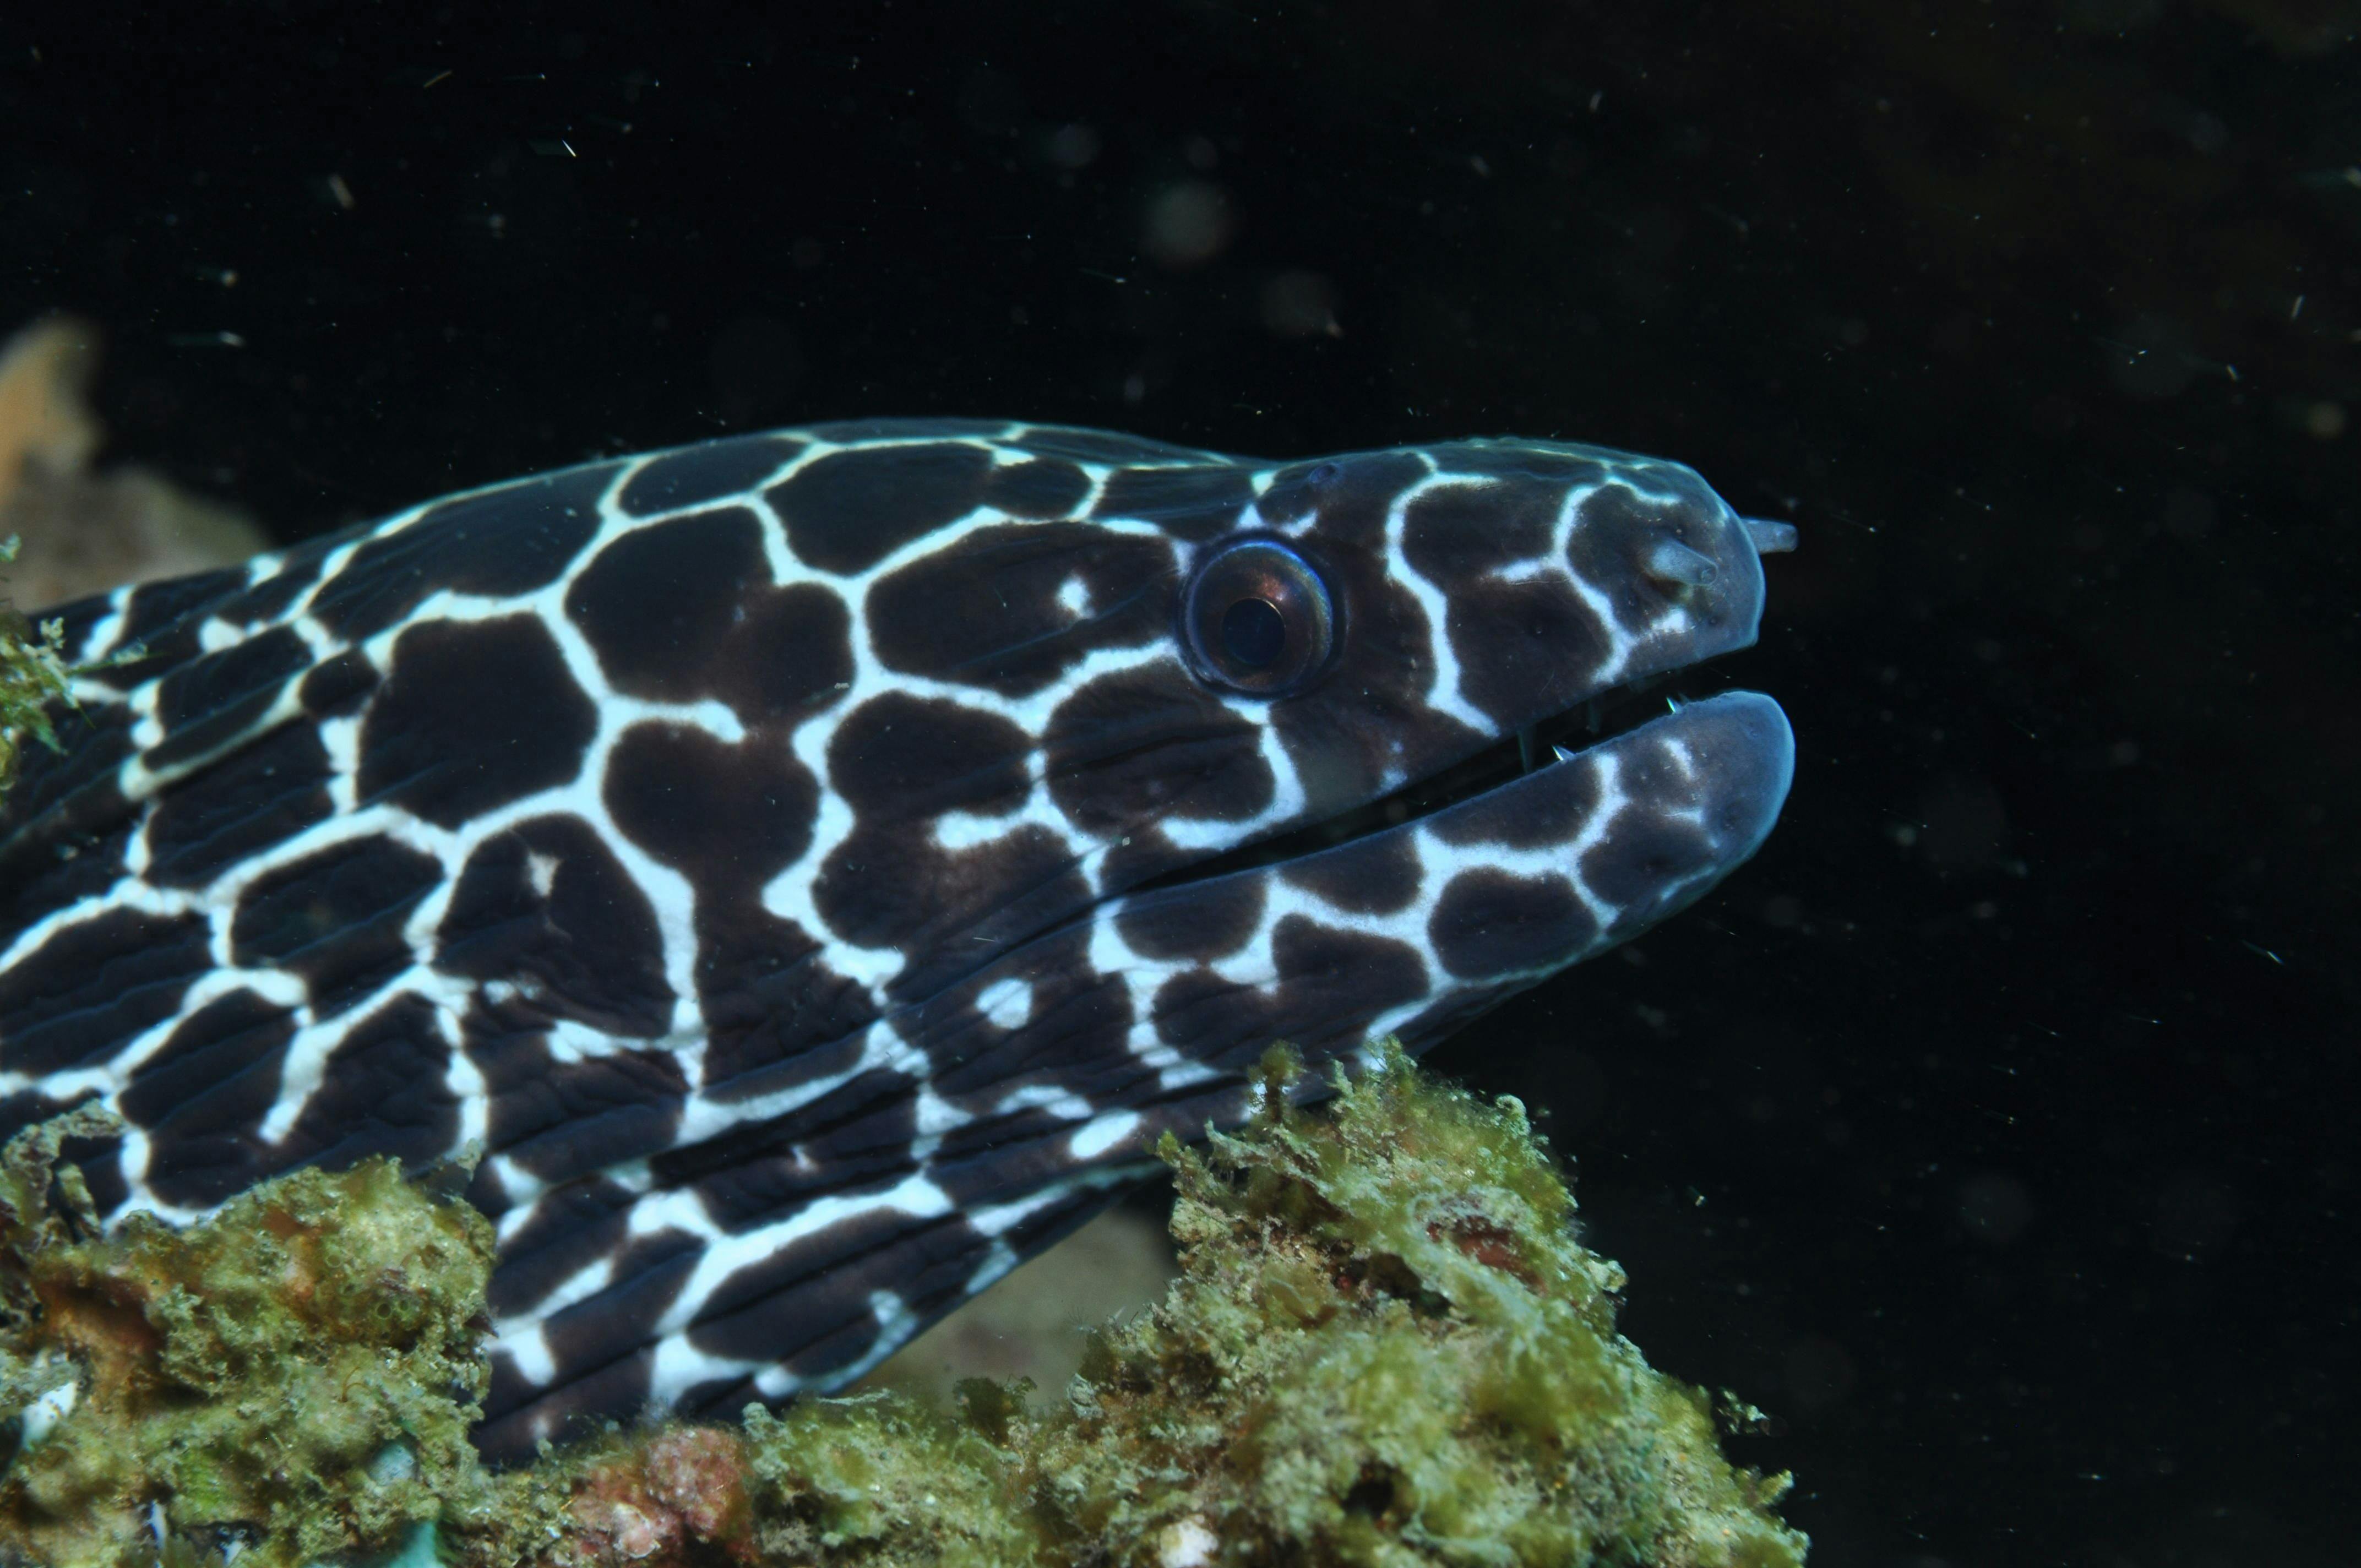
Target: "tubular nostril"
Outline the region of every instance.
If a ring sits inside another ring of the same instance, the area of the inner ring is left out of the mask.
[[[1674,539],[1659,538],[1651,548],[1642,568],[1652,579],[1693,587],[1709,587],[1718,577],[1718,567],[1711,558]]]

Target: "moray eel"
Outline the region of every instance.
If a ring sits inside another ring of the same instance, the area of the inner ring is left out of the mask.
[[[718,1410],[840,1386],[1104,1204],[1170,1130],[1190,1137],[1245,1117],[1258,1058],[1286,1040],[1315,1068],[1365,1062],[1384,1036],[1420,1050],[1490,1006],[1689,904],[1757,849],[1787,792],[1793,742],[1775,703],[1741,691],[1598,719],[1604,698],[1754,641],[1764,591],[1758,554],[1793,543],[1787,525],[1742,520],[1686,466],[1554,441],[1478,440],[1272,464],[1060,426],[927,421],[823,425],[613,459],[441,499],[227,570],[124,590],[60,610],[81,675],[56,755],[35,752],[0,821],[0,1134],[98,1100],[124,1130],[71,1146],[100,1213],[187,1221],[276,1172],[382,1156],[463,1170],[499,1237],[483,1448],[513,1456],[589,1414]]]

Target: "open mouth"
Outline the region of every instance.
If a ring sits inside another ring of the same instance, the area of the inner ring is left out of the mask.
[[[1760,576],[1752,594],[1741,593],[1723,609],[1739,615],[1737,620],[1708,619],[1712,635],[1692,627],[1691,662],[1680,668],[1614,685],[1437,773],[1410,782],[1386,795],[1291,829],[1168,872],[1126,890],[1130,897],[1293,861],[1463,806],[1490,792],[1616,740],[1692,701],[1689,686],[1702,687],[1695,701],[1717,697],[1727,688],[1704,662],[1754,641]],[[1702,553],[1666,535],[1638,565],[1639,571],[1670,592],[1703,590],[1715,582],[1720,566]],[[1758,717],[1741,745],[1756,753],[1754,762],[1777,762],[1776,779],[1744,769],[1723,783],[1736,788],[1767,786],[1772,814],[1785,792],[1793,743],[1779,715],[1774,737]],[[1795,527],[1782,521],[1730,518],[1756,556],[1791,552],[1798,542]],[[1759,832],[1736,857],[1751,853]]]
[[[1134,895],[1292,861],[1440,812],[1628,732],[1689,700],[1689,693],[1674,691],[1672,683],[1701,674],[1693,669],[1647,676],[1606,689],[1573,707],[1481,750],[1458,763],[1345,811],[1167,872],[1128,891]]]

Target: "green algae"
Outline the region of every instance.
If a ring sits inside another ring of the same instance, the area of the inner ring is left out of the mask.
[[[29,739],[54,749],[57,743],[47,708],[51,702],[68,698],[71,673],[62,659],[63,626],[55,620],[37,626],[0,600],[0,791],[14,778],[24,743]],[[16,538],[0,540],[0,566],[14,561],[19,549]]]
[[[157,1523],[178,1543],[247,1542],[241,1563],[748,1563],[901,1565],[1358,1565],[1687,1564],[1757,1568],[1801,1563],[1806,1542],[1772,1511],[1786,1485],[1727,1464],[1706,1395],[1653,1371],[1614,1328],[1621,1273],[1576,1242],[1572,1197],[1515,1101],[1481,1104],[1393,1056],[1311,1111],[1287,1103],[1285,1058],[1267,1063],[1265,1109],[1250,1126],[1191,1152],[1168,1141],[1182,1274],[1160,1305],[1093,1334],[1081,1372],[1060,1391],[971,1379],[946,1409],[884,1394],[747,1411],[742,1427],[619,1426],[520,1472],[486,1473],[463,1439],[483,1386],[481,1293],[491,1254],[483,1221],[379,1165],[276,1180],[182,1233],[135,1220],[101,1240],[54,1171],[60,1139],[94,1130],[54,1124],[20,1136],[0,1161],[0,1274],[9,1321],[0,1337],[0,1389],[27,1439],[0,1477],[0,1561],[107,1564],[155,1562]]]
[[[142,651],[135,645],[93,664],[69,665],[64,659],[64,621],[53,619],[36,623],[0,597],[0,807],[5,807],[5,792],[16,777],[28,740],[56,751],[60,747],[52,715],[57,709],[75,710],[71,684],[76,676],[137,661]],[[13,536],[0,540],[0,568],[16,560],[21,542]]]

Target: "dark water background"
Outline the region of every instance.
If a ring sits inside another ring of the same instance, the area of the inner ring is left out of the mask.
[[[2337,0],[1755,0],[1749,4],[963,5],[750,10],[579,3],[547,6],[15,7],[0,28],[0,323],[68,306],[111,332],[101,403],[117,445],[297,536],[468,483],[744,427],[874,413],[1021,414],[1279,456],[1486,432],[1562,435],[1686,459],[1746,510],[1798,521],[1805,548],[1774,563],[1764,642],[1725,672],[1785,703],[1802,742],[1794,799],[1770,848],[1706,905],[1626,954],[1565,975],[1438,1054],[1443,1069],[1549,1109],[1599,1246],[1631,1268],[1629,1331],[1658,1364],[1772,1412],[1737,1454],[1799,1477],[1791,1510],[1825,1565],[2341,1563],[2356,1534],[2356,1048],[2361,425],[2361,16]]]

